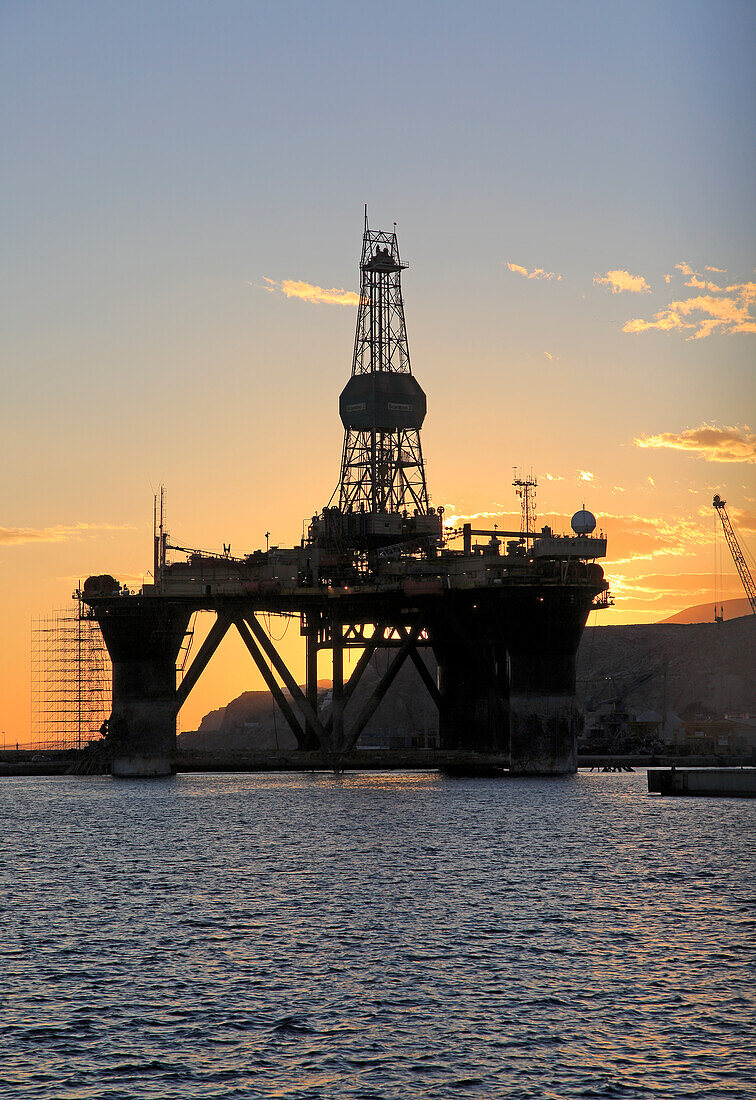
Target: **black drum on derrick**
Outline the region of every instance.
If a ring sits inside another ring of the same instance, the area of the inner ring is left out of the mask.
[[[391,431],[403,429],[420,429],[425,418],[427,406],[425,393],[412,374],[380,371],[361,375],[353,375],[340,395],[339,408],[341,419],[345,428],[360,431]]]

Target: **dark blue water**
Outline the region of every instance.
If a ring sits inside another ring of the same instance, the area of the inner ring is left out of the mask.
[[[2,821],[0,1005],[0,1095],[34,1098],[263,1098],[630,1097],[754,1097],[755,806],[743,800],[648,797],[643,773],[542,780],[449,780],[433,774],[180,776],[167,781],[119,782],[104,778],[2,779]]]

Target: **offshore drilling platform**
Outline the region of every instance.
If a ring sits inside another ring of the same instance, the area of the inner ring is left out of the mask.
[[[606,539],[594,536],[595,520],[589,512],[576,512],[571,536],[557,535],[548,526],[534,532],[529,479],[519,480],[524,519],[520,531],[445,530],[442,509],[430,505],[420,438],[427,400],[411,369],[401,284],[402,263],[395,234],[370,230],[366,213],[360,268],[360,295],[351,376],[339,398],[339,410],[345,433],[337,502],[314,515],[299,546],[258,550],[241,558],[183,549],[184,560],[168,560],[177,551],[164,528],[162,508],[154,532],[153,582],[133,592],[108,575],[88,578],[80,595],[86,614],[98,621],[113,665],[112,708],[106,736],[115,776],[169,775],[176,746],[176,721],[179,710],[228,631],[236,628],[302,750],[317,752],[334,767],[356,744],[405,662],[410,659],[438,711],[441,750],[500,755],[513,774],[562,774],[576,771],[575,658],[589,611],[609,604],[608,587],[596,559],[606,555]],[[302,690],[258,618],[262,614],[298,617],[306,651],[306,684]],[[194,613],[213,612],[216,620],[178,684],[177,663]],[[385,671],[358,710],[349,703],[370,659],[380,649],[392,651]],[[332,702],[325,710],[318,707],[318,655],[326,652],[332,667]],[[344,650],[362,651],[347,681],[344,677]],[[431,647],[439,670],[434,680],[418,650]]]

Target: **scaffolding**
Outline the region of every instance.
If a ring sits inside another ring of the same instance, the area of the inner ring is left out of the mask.
[[[51,750],[84,748],[89,740],[99,737],[103,722],[109,717],[111,708],[111,665],[98,623],[88,615],[88,609],[78,600],[73,604],[31,621],[31,723],[32,741],[35,748]]]

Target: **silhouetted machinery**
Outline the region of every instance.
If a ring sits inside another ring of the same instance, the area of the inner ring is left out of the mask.
[[[120,775],[160,774],[170,770],[175,744],[176,715],[229,628],[238,631],[302,749],[338,765],[353,748],[405,661],[411,660],[438,711],[441,749],[507,756],[513,773],[560,774],[576,768],[575,655],[589,610],[609,604],[608,587],[596,559],[605,556],[606,542],[590,512],[575,513],[571,535],[527,529],[535,520],[526,495],[520,531],[445,529],[442,510],[430,504],[420,438],[427,398],[411,371],[401,284],[402,264],[395,234],[370,230],[366,213],[360,269],[360,295],[351,376],[338,401],[345,435],[339,484],[330,504],[312,517],[307,535],[297,547],[267,547],[241,557],[182,549],[184,560],[175,560],[161,509],[155,528],[154,582],[133,593],[103,577],[88,579],[80,598],[100,624],[113,664],[113,772]],[[300,688],[264,626],[264,615],[297,616],[306,647],[306,686]],[[198,610],[216,615],[211,629],[177,684],[176,664],[192,617]],[[357,705],[353,692],[377,649],[389,651],[390,658],[368,697]],[[331,658],[333,699],[326,711],[318,711],[318,657],[325,652]],[[438,679],[434,682],[418,650],[431,646],[438,663]],[[347,681],[344,677],[344,650],[360,652]],[[536,480],[515,481],[527,495]]]
[[[718,494],[713,497],[713,506],[720,518],[728,546],[753,613],[756,614],[756,584],[748,566],[740,544],[726,508],[726,503]],[[715,606],[715,618],[718,617]]]

